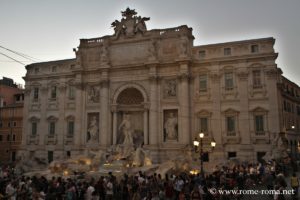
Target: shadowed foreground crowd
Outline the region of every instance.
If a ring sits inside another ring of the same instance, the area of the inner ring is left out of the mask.
[[[25,177],[20,175],[16,175],[12,169],[6,168],[1,170],[0,179],[0,199],[21,200],[33,199],[42,200],[58,200],[62,199],[71,200],[110,200],[114,199],[119,200],[190,200],[208,200],[221,199],[219,200],[243,199],[243,195],[222,195],[217,192],[211,192],[217,189],[222,189],[226,190],[235,189],[252,189],[256,187],[263,189],[268,189],[285,190],[287,186],[286,180],[284,175],[286,170],[283,165],[276,163],[271,163],[267,165],[258,164],[238,165],[227,167],[216,168],[213,173],[203,177],[199,174],[193,175],[182,173],[176,175],[167,175],[161,178],[160,174],[155,174],[151,176],[147,176],[141,172],[133,176],[124,175],[123,177],[117,178],[111,173],[98,179],[93,178],[87,179],[78,177],[74,178],[53,177],[50,181],[43,177]],[[291,177],[291,185],[297,194],[299,184],[298,178],[295,175]],[[285,199],[284,195],[274,194],[276,195],[270,195],[266,198],[280,200]],[[298,194],[292,196],[295,200]]]

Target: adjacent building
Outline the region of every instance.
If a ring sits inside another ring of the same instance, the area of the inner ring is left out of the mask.
[[[0,141],[0,146],[1,144],[0,153],[0,163],[10,163],[16,161],[16,156],[21,144],[22,136],[23,114],[23,106],[24,96],[22,86],[15,84],[13,80],[9,78],[4,77],[0,81]]]
[[[279,100],[279,106],[281,121],[280,119],[280,124],[283,132],[285,133],[288,140],[288,150],[292,157],[299,157],[299,150],[300,144],[299,146],[300,137],[299,132],[300,134],[300,90],[299,86],[285,77],[281,75],[281,80],[278,84]]]
[[[281,92],[280,87],[286,79],[281,76],[281,72],[275,62],[278,55],[274,50],[275,38],[265,38],[197,46],[193,44],[194,37],[191,28],[185,25],[172,28],[147,30],[145,23],[150,18],[141,17],[133,10],[127,9],[122,14],[122,20],[113,22],[115,34],[98,38],[81,39],[78,48],[74,49],[77,58],[72,59],[30,64],[26,66],[27,73],[24,78],[26,82],[22,148],[24,154],[49,160],[81,154],[87,149],[95,150],[100,149],[104,150],[113,145],[141,145],[150,152],[154,162],[159,162],[176,156],[185,149],[192,147],[194,139],[198,137],[199,132],[205,133],[204,142],[204,149],[209,152],[210,161],[221,161],[233,158],[250,161],[260,160],[272,147],[272,142],[288,123],[282,123],[285,113],[281,107],[286,96]],[[299,128],[296,124],[294,141],[298,143]],[[213,151],[209,148],[210,141],[215,141],[217,145]],[[293,117],[298,108],[295,100]]]

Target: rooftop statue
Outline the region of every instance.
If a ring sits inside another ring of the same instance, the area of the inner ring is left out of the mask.
[[[120,20],[122,21],[116,20],[110,25],[114,28],[115,34],[115,35],[118,39],[120,35],[132,36],[138,33],[140,33],[144,34],[147,30],[145,22],[146,21],[150,20],[150,17],[145,17],[137,16],[136,17],[137,13],[134,9],[127,8],[125,11],[121,11],[123,18]]]

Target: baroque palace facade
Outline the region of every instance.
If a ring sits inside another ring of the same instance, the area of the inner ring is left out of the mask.
[[[273,140],[284,128],[281,118],[277,85],[281,80],[281,71],[275,63],[278,54],[274,52],[275,38],[266,38],[198,46],[194,46],[192,29],[186,26],[164,29],[147,30],[145,23],[149,18],[137,16],[135,10],[128,9],[122,12],[123,18],[112,23],[115,31],[114,35],[88,39],[81,39],[78,49],[74,49],[76,59],[62,60],[31,64],[27,66],[24,112],[24,135],[22,143],[23,154],[43,158],[49,161],[59,158],[83,154],[86,149],[97,150],[104,150],[113,145],[132,144],[143,147],[151,152],[151,156],[154,162],[159,162],[165,159],[176,157],[182,150],[193,146],[193,140],[197,137],[199,132],[204,132],[204,150],[209,152],[211,161],[236,157],[242,160],[255,161],[271,150]],[[212,152],[209,145],[213,139],[216,143],[216,147]]]

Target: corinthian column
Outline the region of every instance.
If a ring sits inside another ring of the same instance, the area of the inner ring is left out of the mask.
[[[108,111],[109,105],[109,94],[108,90],[109,82],[107,79],[101,81],[100,101],[100,137],[99,135],[100,143],[101,146],[105,147],[111,144],[110,138],[109,135],[108,127],[109,109]]]
[[[180,109],[179,119],[181,123],[181,126],[179,136],[179,142],[183,144],[190,144],[191,142],[190,123],[190,118],[189,91],[189,77],[188,64],[184,63],[185,64],[180,64],[180,73],[179,77],[180,81],[180,91],[179,95]]]
[[[149,144],[152,145],[158,145],[158,117],[159,119],[158,112],[158,94],[157,96],[158,90],[158,85],[157,87],[158,77],[155,75],[150,75],[150,102],[149,121]]]

